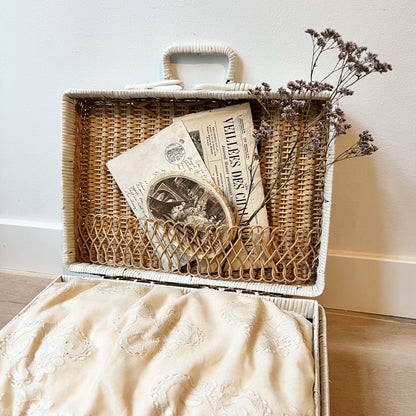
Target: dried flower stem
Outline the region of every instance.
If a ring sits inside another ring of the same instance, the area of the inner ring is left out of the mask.
[[[367,47],[361,47],[352,42],[344,42],[339,33],[332,29],[326,29],[319,33],[311,28],[305,31],[310,35],[313,42],[309,81],[298,80],[289,82],[286,88],[278,88],[278,98],[271,98],[271,88],[266,82],[249,91],[261,106],[267,116],[270,116],[269,104],[276,105],[281,119],[289,124],[295,134],[293,143],[285,159],[280,155],[279,165],[275,173],[275,177],[261,204],[244,224],[249,224],[259,211],[286,186],[291,182],[317,169],[326,168],[340,161],[356,157],[370,155],[379,149],[373,143],[372,135],[366,130],[359,135],[359,140],[332,160],[328,161],[328,150],[336,138],[347,133],[351,126],[346,121],[344,113],[338,106],[339,101],[345,97],[353,94],[351,87],[369,75],[377,72],[384,73],[393,70],[390,64],[380,62],[377,55],[367,51]],[[320,58],[328,52],[334,52],[338,53],[335,63],[330,71],[319,81],[314,81],[315,71],[319,64]],[[324,152],[325,158],[312,167],[294,174],[296,162],[302,154],[308,154],[311,158],[318,149]],[[281,136],[279,130],[273,133],[271,127],[263,120],[258,130],[253,133],[257,145],[276,136]],[[316,98],[323,93],[327,95],[317,115],[312,113],[312,104]],[[253,153],[251,168],[248,199],[253,189],[254,174],[253,163],[256,153]],[[335,76],[336,80],[335,86],[326,82]],[[281,175],[285,170],[289,175],[281,182]],[[301,123],[299,128],[299,119]]]

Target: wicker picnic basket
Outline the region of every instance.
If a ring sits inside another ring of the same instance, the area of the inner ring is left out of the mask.
[[[325,318],[323,310],[314,300],[282,298],[277,296],[290,296],[315,297],[323,292],[328,238],[332,177],[332,169],[308,169],[328,155],[323,151],[314,158],[303,157],[296,160],[296,169],[310,172],[289,183],[267,206],[269,227],[226,226],[214,226],[196,233],[182,233],[190,224],[175,224],[147,218],[139,219],[135,217],[106,166],[107,162],[171,124],[173,118],[200,111],[222,107],[249,101],[255,128],[264,119],[282,134],[261,145],[261,172],[265,193],[272,187],[276,166],[290,151],[293,128],[280,119],[278,106],[272,107],[269,116],[248,91],[249,85],[234,82],[237,58],[234,51],[225,45],[177,45],[167,49],[163,57],[164,81],[119,91],[68,90],[63,97],[63,188],[64,210],[64,262],[70,273],[179,285],[186,287],[208,287],[249,292],[273,298],[276,303],[289,310],[296,310],[314,323],[316,375],[315,391],[316,415],[329,414]],[[227,55],[229,62],[226,83],[219,85],[199,85],[195,91],[183,90],[176,76],[172,59],[173,54]],[[168,247],[172,231],[181,231],[180,247],[187,264],[179,268],[172,267],[178,261],[176,248]],[[166,255],[172,255],[172,266],[166,270],[161,265],[160,250]],[[154,222],[167,238],[159,240],[161,247],[155,247]],[[317,113],[325,96],[316,96],[311,105]],[[237,257],[242,265],[236,269],[228,267]],[[299,119],[299,126],[311,121]],[[204,267],[208,259],[214,267]],[[202,225],[191,225],[200,231]]]

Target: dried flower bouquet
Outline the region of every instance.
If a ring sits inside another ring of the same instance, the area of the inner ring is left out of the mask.
[[[344,98],[354,94],[352,87],[364,78],[373,73],[384,73],[392,70],[392,66],[379,60],[378,55],[368,51],[367,47],[359,46],[353,42],[345,42],[339,33],[332,29],[326,29],[319,33],[311,28],[305,31],[311,36],[313,48],[310,69],[309,80],[297,80],[289,82],[286,88],[281,87],[277,91],[278,95],[273,93],[268,83],[264,82],[259,86],[249,91],[262,107],[265,114],[270,116],[270,108],[278,109],[278,117],[292,128],[290,149],[279,162],[273,173],[274,177],[273,182],[266,193],[264,199],[253,214],[242,225],[249,224],[252,218],[290,183],[314,170],[325,169],[337,162],[348,159],[372,154],[379,149],[373,143],[373,136],[366,130],[359,134],[358,140],[350,147],[335,156],[329,154],[337,138],[347,133],[351,126],[346,120],[345,115],[338,103]],[[254,138],[258,147],[261,147],[264,143],[282,135],[278,128],[274,128],[263,119],[260,125],[254,132]],[[334,59],[333,67],[325,74],[317,79],[316,73],[323,56],[331,54]],[[299,159],[306,157],[313,158],[317,152],[326,156],[301,171],[295,168]],[[318,111],[313,104],[317,96],[325,96]],[[255,171],[252,167],[249,190],[252,190]],[[257,152],[253,159],[258,158]],[[305,119],[303,124],[298,122]]]

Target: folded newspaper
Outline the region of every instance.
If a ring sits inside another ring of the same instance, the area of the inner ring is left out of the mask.
[[[194,113],[175,119],[183,122],[214,181],[223,192],[239,215],[241,224],[248,220],[263,201],[264,197],[262,182],[255,143],[253,136],[253,124],[250,103],[245,103],[202,112]],[[268,221],[266,208],[262,208],[250,222],[250,226],[260,225],[264,227],[268,226]],[[250,190],[250,171],[253,171],[253,182]]]
[[[192,248],[179,236],[172,235],[172,229],[168,235],[159,222],[145,224],[144,218],[153,218],[157,220],[232,226],[234,221],[232,211],[226,200],[213,182],[211,176],[185,128],[179,120],[106,164],[134,213],[140,220],[143,227],[147,230],[158,253],[164,270],[174,270],[187,263],[192,253]],[[184,256],[183,250],[187,250],[188,254]]]
[[[243,235],[225,260],[220,258],[225,253],[220,247],[233,242],[221,240],[224,235],[231,239],[231,233],[215,233],[220,241],[214,242],[208,234],[210,225],[230,227],[247,221],[264,199],[264,194],[253,134],[253,124],[249,102],[213,110],[190,114],[173,120],[173,124],[107,163],[109,169],[130,206],[148,235],[160,258],[164,270],[176,270],[197,258],[200,272],[243,269],[248,258],[252,264],[260,259],[256,245],[256,234],[259,241],[267,241],[267,233],[261,228],[269,226],[265,207],[250,221],[250,226],[260,226],[251,230],[251,245]],[[190,228],[176,225],[166,232],[166,227],[173,223],[203,224],[203,226]],[[156,222],[146,222],[143,218],[153,218]],[[254,177],[250,187],[251,171]],[[156,220],[166,221],[164,226]]]

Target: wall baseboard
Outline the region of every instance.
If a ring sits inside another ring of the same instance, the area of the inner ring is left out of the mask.
[[[369,255],[365,253],[354,253],[338,251],[329,251],[326,272],[326,285],[324,294],[319,297],[319,301],[324,307],[379,314],[398,316],[416,319],[416,302],[414,298],[416,291],[416,258],[393,258]],[[58,275],[62,273],[62,230],[60,225],[56,225],[6,222],[0,220],[0,269],[42,273],[53,275]]]
[[[326,286],[323,294],[319,297],[319,301],[324,307],[379,314],[404,317],[416,319],[416,303],[415,299],[416,287],[416,258],[410,258],[374,256],[364,253],[354,253],[338,251],[329,251],[328,256],[326,274]]]
[[[34,272],[57,275],[62,274],[62,229],[60,225],[38,224],[0,221],[0,269]]]

